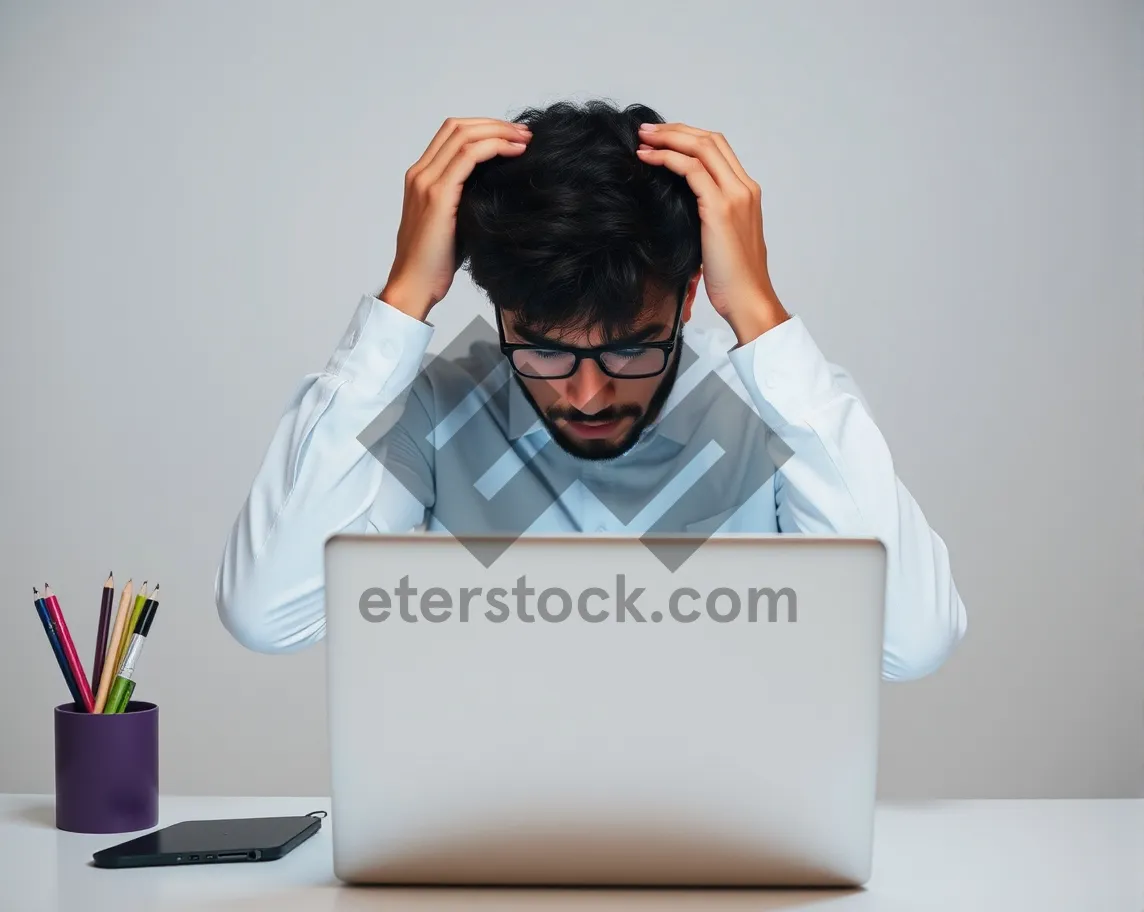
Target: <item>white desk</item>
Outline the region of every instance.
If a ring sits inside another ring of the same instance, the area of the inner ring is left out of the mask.
[[[637,909],[657,912],[780,909],[880,912],[1027,910],[1034,912],[1141,912],[1144,908],[1144,800],[959,801],[883,804],[877,814],[873,878],[863,890],[778,890],[682,891],[656,890],[415,889],[342,887],[333,877],[328,817],[319,833],[281,860],[259,863],[113,870],[94,868],[91,853],[130,837],[78,835],[55,830],[52,795],[0,795],[0,908],[14,912],[57,910],[92,912],[213,910],[217,912],[407,910],[590,910]],[[160,802],[160,826],[192,818],[301,814],[330,807],[326,799],[284,798],[164,798]]]

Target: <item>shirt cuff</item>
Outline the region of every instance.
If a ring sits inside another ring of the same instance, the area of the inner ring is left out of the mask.
[[[435,329],[433,325],[412,317],[372,295],[363,294],[354,315],[326,367],[326,372],[378,393],[397,383],[402,389],[414,381]]]
[[[777,428],[798,423],[832,398],[834,387],[831,367],[799,316],[793,315],[786,320],[763,333],[754,340],[730,350],[729,358],[764,420],[770,427]]]

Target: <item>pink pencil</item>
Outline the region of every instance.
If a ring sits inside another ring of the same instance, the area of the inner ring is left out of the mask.
[[[57,598],[51,591],[50,587],[46,583],[43,598],[50,617],[57,631],[63,651],[81,694],[86,711],[90,713],[93,709],[94,701],[89,682],[73,642]]]

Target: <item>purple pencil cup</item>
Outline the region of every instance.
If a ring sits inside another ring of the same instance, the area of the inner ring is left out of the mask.
[[[158,821],[158,708],[152,702],[130,701],[123,713],[95,714],[80,711],[70,702],[56,707],[54,715],[55,761],[55,815],[57,829],[80,833],[123,833],[154,828]]]

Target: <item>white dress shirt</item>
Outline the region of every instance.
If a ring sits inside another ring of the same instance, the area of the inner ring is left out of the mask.
[[[948,550],[895,472],[892,456],[860,392],[844,370],[826,361],[798,314],[741,346],[728,329],[686,329],[683,340],[693,357],[681,371],[660,415],[627,453],[611,461],[576,460],[555,444],[521,391],[495,344],[475,344],[466,370],[446,368],[429,381],[426,354],[435,327],[364,294],[342,339],[323,371],[307,376],[281,416],[265,457],[227,540],[216,580],[216,601],[222,623],[241,644],[261,652],[285,652],[317,642],[324,634],[323,544],[335,532],[476,531],[456,528],[461,522],[504,524],[481,506],[501,490],[504,499],[551,498],[529,513],[526,532],[641,532],[651,527],[707,532],[726,531],[878,536],[888,556],[882,675],[885,680],[915,679],[938,669],[964,635],[968,619],[952,577]],[[720,439],[728,470],[709,474],[714,478],[753,478],[749,496],[734,498],[719,487],[703,492],[704,510],[636,511],[714,438]],[[466,478],[471,453],[451,460],[434,436],[483,375],[505,390],[504,408],[467,412],[476,440],[493,441],[506,457]],[[400,402],[426,426],[420,444],[413,435],[381,452],[364,443],[379,417]],[[713,396],[729,387],[760,422],[734,420],[712,430]],[[754,423],[765,433],[738,432]]]

